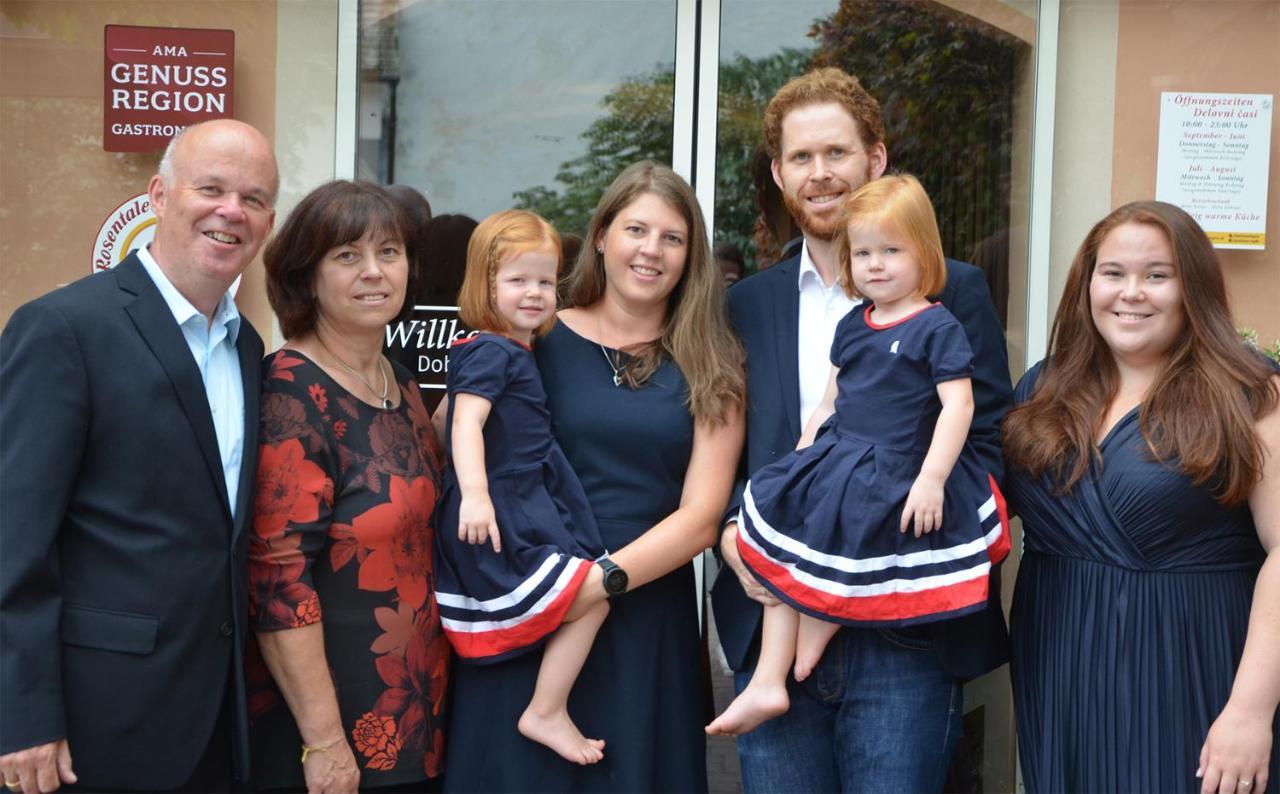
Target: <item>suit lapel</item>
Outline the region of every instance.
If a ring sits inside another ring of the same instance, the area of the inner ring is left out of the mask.
[[[233,547],[251,512],[253,489],[256,479],[256,469],[259,423],[260,419],[262,350],[256,342],[256,335],[246,318],[242,316],[240,329],[237,340],[237,348],[244,393],[244,429],[241,464],[233,533]]]
[[[774,337],[777,362],[778,381],[787,422],[794,440],[798,440],[801,433],[799,413],[800,409],[798,359],[799,292],[797,286],[797,276],[799,260],[797,256],[777,266],[781,283],[778,288],[771,291],[774,307],[776,333]]]
[[[137,298],[124,307],[143,340],[151,350],[171,382],[196,438],[204,461],[214,482],[214,489],[229,520],[230,514],[225,478],[208,400],[200,373],[184,337],[163,297],[135,255],[130,255],[115,271],[120,287]]]

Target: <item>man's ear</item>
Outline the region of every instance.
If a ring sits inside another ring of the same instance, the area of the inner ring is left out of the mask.
[[[770,168],[772,176],[775,183],[778,188],[785,193],[785,189],[783,183],[780,173],[780,165],[778,160],[775,158],[771,160]]]
[[[167,200],[168,187],[160,173],[152,176],[148,186],[147,192],[153,213],[159,218],[163,217],[165,205]]]
[[[869,153],[870,165],[872,175],[872,179],[877,179],[884,175],[887,168],[887,151],[883,142],[877,142],[871,149]]]

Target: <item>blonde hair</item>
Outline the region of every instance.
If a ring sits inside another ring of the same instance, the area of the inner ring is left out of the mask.
[[[740,343],[729,327],[726,311],[723,277],[711,254],[702,212],[688,183],[668,167],[649,161],[641,161],[626,168],[605,191],[591,220],[582,247],[566,283],[565,300],[567,307],[588,307],[602,299],[606,285],[603,257],[596,247],[617,215],[643,194],[654,194],[682,216],[688,228],[686,261],[681,277],[669,296],[666,324],[660,337],[651,343],[627,349],[632,358],[625,369],[626,382],[632,389],[644,385],[660,367],[663,358],[671,358],[684,375],[690,387],[686,403],[695,420],[717,425],[727,421],[733,407],[745,404],[744,356]]]
[[[841,219],[834,241],[839,256],[840,272],[846,294],[855,298],[860,297],[853,282],[851,271],[850,227],[855,225],[874,224],[890,228],[905,237],[921,271],[920,296],[938,296],[946,286],[946,267],[934,210],[926,192],[916,177],[908,174],[881,177],[866,184],[848,197],[841,209]]]
[[[510,323],[497,311],[494,300],[496,272],[501,265],[515,257],[531,251],[554,250],[557,260],[557,276],[563,266],[561,236],[546,220],[527,210],[510,209],[496,213],[484,219],[473,232],[467,248],[465,276],[458,296],[459,316],[472,329],[504,333],[511,330]],[[534,331],[534,336],[543,336],[555,325],[555,312]]]

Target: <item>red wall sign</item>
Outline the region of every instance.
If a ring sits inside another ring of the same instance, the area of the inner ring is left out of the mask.
[[[209,119],[233,117],[234,30],[217,30],[108,25],[105,29],[104,62],[104,151],[143,152],[163,148],[172,136],[185,126]]]

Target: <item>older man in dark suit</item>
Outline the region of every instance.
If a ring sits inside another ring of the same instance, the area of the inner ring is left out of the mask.
[[[748,431],[744,478],[793,449],[828,380],[830,347],[836,325],[854,304],[838,282],[838,256],[833,243],[843,198],[886,170],[885,131],[878,104],[853,77],[831,67],[800,76],[779,90],[766,109],[763,135],[772,160],[772,175],[804,236],[801,252],[739,283],[729,291],[730,314],[746,348],[749,385]],[[986,613],[925,628],[895,630],[843,628],[828,647],[816,671],[801,684],[790,681],[790,711],[742,735],[738,744],[747,792],[891,790],[916,792],[940,790],[960,728],[961,682],[1005,662],[1007,635],[999,601],[997,572],[992,573],[992,593]],[[989,469],[1000,477],[999,425],[1012,399],[1004,339],[981,272],[967,264],[947,259],[947,286],[938,298],[961,321],[975,354],[973,444]],[[740,692],[750,677],[759,650],[760,603],[776,603],[743,567],[736,548],[736,523],[729,522],[719,545],[727,566],[717,578],[712,596],[717,629]]]
[[[17,309],[0,338],[0,541],[0,703],[0,770],[9,791],[49,792],[64,784],[87,790],[225,790],[247,773],[244,685],[240,670],[246,612],[244,566],[257,445],[261,339],[237,310],[230,290],[272,229],[278,174],[272,147],[255,128],[223,119],[187,128],[172,142],[148,188],[158,223],[151,248],[133,253],[120,266],[57,290]]]

